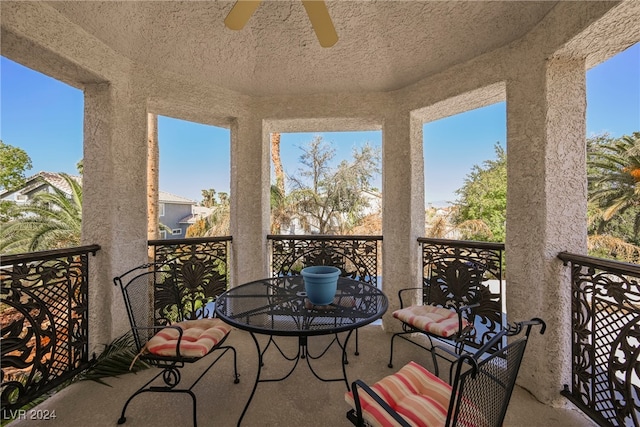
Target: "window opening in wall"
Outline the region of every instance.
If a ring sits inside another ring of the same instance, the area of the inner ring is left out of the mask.
[[[640,224],[640,206],[638,202],[637,189],[640,178],[640,162],[638,154],[640,150],[640,42],[586,71],[586,90],[587,106],[586,123],[587,131],[588,221],[587,238],[589,255],[604,258],[636,263],[640,262],[640,230],[635,224]]]
[[[504,242],[506,221],[506,102],[490,105],[424,124],[423,128],[425,187],[425,236],[437,238]]]
[[[0,139],[2,153],[9,153],[15,161],[2,165],[3,171],[0,183],[0,254],[13,254],[80,246],[81,237],[82,171],[84,109],[84,99],[82,91],[4,57],[0,57],[0,95],[2,132]],[[48,204],[49,210],[36,209],[35,204],[47,193],[51,194]],[[39,218],[40,227],[20,227],[25,219]],[[65,215],[55,215],[61,209],[65,209]],[[54,188],[61,192],[55,193]]]
[[[164,217],[159,222],[172,231],[171,235],[189,237],[220,236],[229,235],[230,205],[230,133],[228,129],[158,115],[159,175],[160,194],[164,196]],[[184,234],[179,224],[189,224]]]
[[[359,132],[278,133],[271,134],[271,234],[281,234],[380,235],[382,199],[381,184],[381,131],[363,131]]]

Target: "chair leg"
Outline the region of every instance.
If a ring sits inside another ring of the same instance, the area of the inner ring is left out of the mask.
[[[120,425],[126,423],[126,410],[130,402],[138,395],[144,392],[148,392],[153,390],[146,387],[154,381],[164,373],[164,369],[161,372],[156,375],[150,380],[141,387],[133,394],[131,395],[125,403],[122,410],[121,416],[116,423]]]
[[[392,335],[392,336],[390,344],[390,356],[388,366],[389,368],[393,368],[393,362],[392,364],[393,356],[393,352],[394,340],[398,333],[396,333]]]
[[[219,349],[227,349],[231,350],[233,354],[234,374],[234,384],[238,384],[239,382],[239,376],[237,368],[237,354],[235,348],[231,346],[225,346],[223,347],[219,347]]]
[[[358,335],[358,329],[356,329],[355,332],[355,353],[353,353],[357,356],[359,355],[359,351],[358,342],[359,342]]]
[[[234,368],[234,384],[239,384],[239,376],[237,368],[237,354],[235,348],[231,346],[221,346],[216,350],[223,350],[192,384],[188,389],[174,389],[180,381],[180,373],[178,369],[171,367],[163,369],[156,375],[133,394],[129,398],[122,409],[121,416],[116,423],[120,425],[126,423],[126,411],[129,404],[137,395],[146,392],[161,392],[186,393],[191,396],[193,403],[193,415],[194,427],[197,427],[197,415],[196,396],[191,390],[229,349],[232,351]],[[150,386],[156,379],[162,375],[165,385],[163,386]]]

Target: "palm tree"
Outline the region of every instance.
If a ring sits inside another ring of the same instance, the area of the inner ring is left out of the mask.
[[[205,217],[199,219],[193,224],[186,229],[186,238],[195,237],[201,237],[222,236],[229,235],[230,231],[230,204],[228,198],[223,201],[225,202],[216,203],[213,207],[211,213]],[[226,193],[218,193],[222,195]]]
[[[150,240],[158,239],[160,227],[158,214],[159,210],[159,156],[158,133],[158,118],[156,114],[148,113],[147,118],[147,144],[148,148],[147,165],[147,215],[148,219],[147,230],[147,239]],[[152,249],[150,246],[149,251],[151,257]]]
[[[283,226],[287,226],[291,220],[286,203],[285,180],[285,176],[281,159],[280,150],[281,134],[274,131],[271,135],[271,155],[274,168],[276,183],[271,186],[270,200],[271,204],[271,234],[280,234]]]
[[[17,253],[71,247],[80,245],[82,212],[82,187],[75,179],[66,174],[61,174],[71,191],[70,195],[53,186],[53,193],[43,191],[36,194],[30,203],[17,207],[17,219],[10,222],[0,229],[0,250],[4,253]]]
[[[589,157],[589,186],[590,202],[602,211],[602,220],[606,222],[611,220],[614,216],[623,214],[627,209],[640,207],[640,132],[634,132],[632,136],[625,135],[621,138],[612,140],[604,137],[604,142],[594,146]],[[640,228],[640,209],[634,217],[634,235],[637,235]]]

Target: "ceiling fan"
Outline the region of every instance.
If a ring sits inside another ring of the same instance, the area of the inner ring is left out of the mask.
[[[324,0],[302,0],[302,1],[317,37],[322,47],[331,47],[339,40]],[[260,4],[262,0],[238,0],[234,5],[227,16],[224,21],[226,27],[233,30],[241,30],[245,25]]]

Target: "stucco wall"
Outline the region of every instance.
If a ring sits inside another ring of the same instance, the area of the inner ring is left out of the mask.
[[[566,275],[554,255],[560,250],[584,252],[586,196],[584,170],[584,63],[593,49],[602,59],[638,40],[637,27],[612,26],[589,31],[599,18],[619,23],[611,14],[624,14],[623,23],[640,15],[636,2],[559,2],[533,30],[520,39],[393,92],[360,94],[339,93],[298,96],[250,97],[212,85],[198,84],[163,70],[146,68],[122,56],[72,23],[45,3],[30,2],[2,3],[2,55],[85,90],[85,161],[83,243],[98,243],[103,248],[92,262],[90,298],[92,348],[104,343],[127,329],[121,298],[112,283],[113,277],[146,260],[146,174],[138,164],[146,155],[146,116],[149,112],[231,128],[231,197],[233,249],[232,280],[234,284],[268,275],[266,237],[269,221],[269,131],[312,126],[315,119],[323,130],[383,129],[383,264],[385,291],[390,298],[391,312],[397,305],[397,289],[420,283],[419,253],[416,238],[423,234],[424,220],[422,122],[462,111],[470,98],[469,109],[507,98],[508,158],[507,258],[509,263],[508,306],[510,319],[540,316],[549,322],[549,335],[534,338],[522,370],[521,383],[545,402],[557,402],[559,390],[568,377],[570,341]],[[398,327],[387,313],[384,323],[387,330]]]

